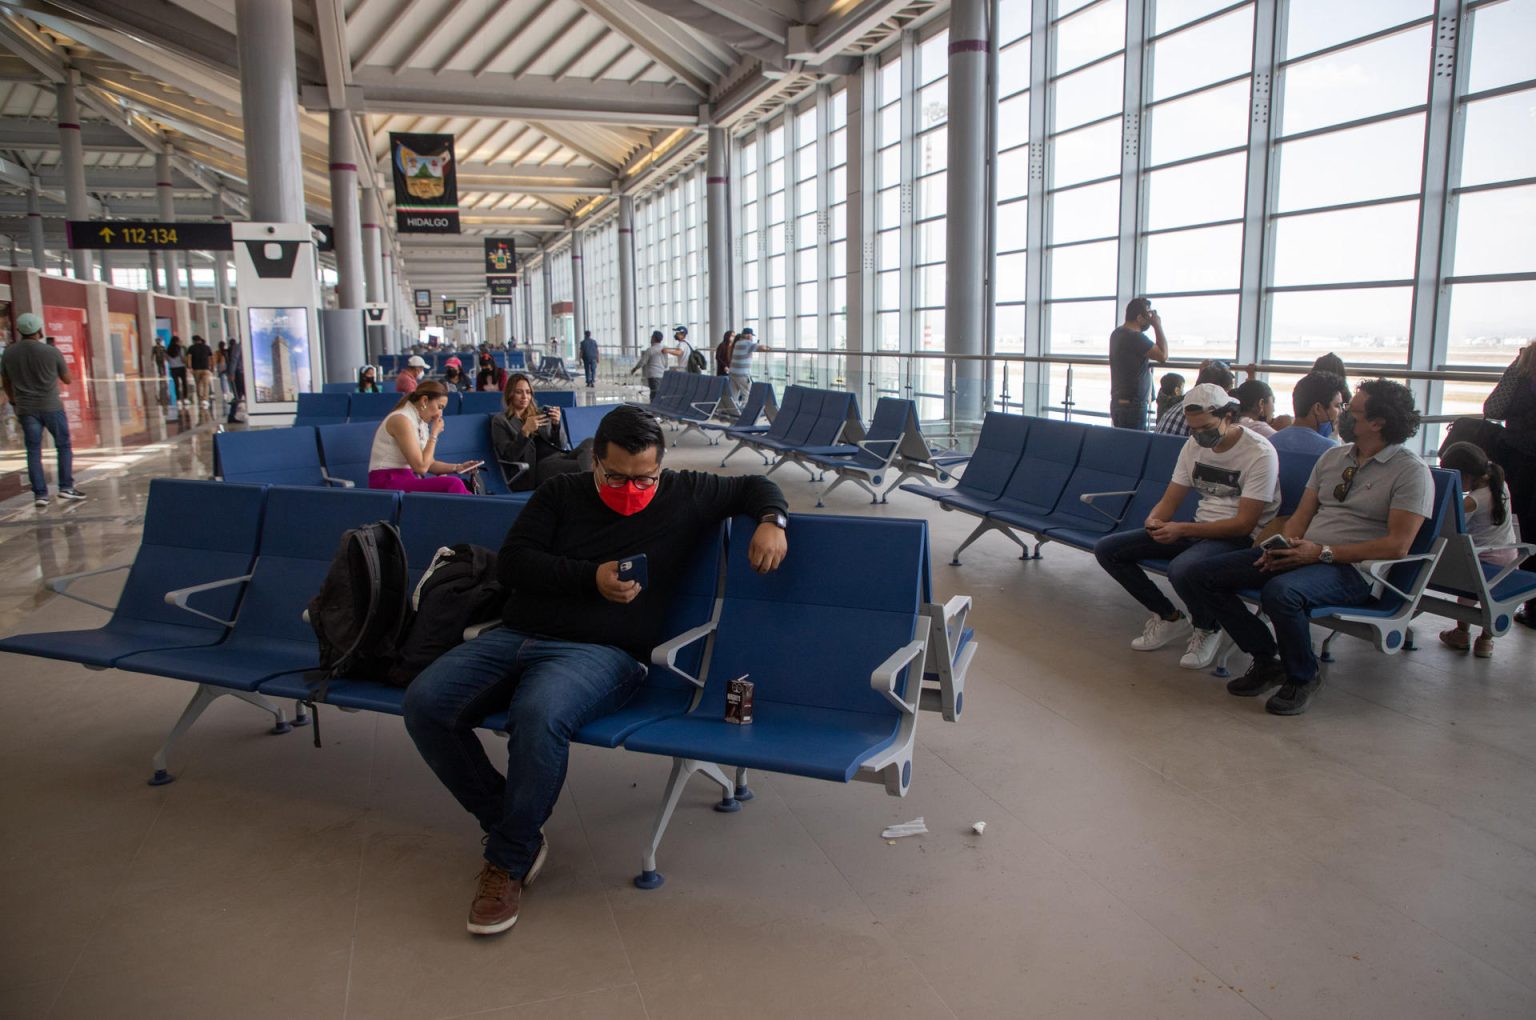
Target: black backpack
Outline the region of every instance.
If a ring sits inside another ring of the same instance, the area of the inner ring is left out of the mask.
[[[708,360],[703,353],[697,350],[692,350],[686,361],[686,369],[689,373],[696,374],[702,374],[708,372]]]
[[[412,614],[404,638],[399,645],[398,656],[383,679],[394,686],[405,687],[424,669],[444,653],[461,643],[463,632],[468,626],[498,617],[505,603],[506,593],[497,580],[497,554],[485,547],[469,544],[458,544],[438,550],[411,597]]]
[[[305,675],[312,692],[309,704],[324,700],[330,678],[384,679],[398,655],[398,647],[407,619],[408,577],[406,556],[398,528],[382,521],[345,531],[319,592],[308,605],[307,617],[319,643],[319,668]],[[315,743],[320,746],[317,717]]]

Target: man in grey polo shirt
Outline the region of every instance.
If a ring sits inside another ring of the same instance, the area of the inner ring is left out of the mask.
[[[1214,610],[1220,625],[1254,661],[1246,673],[1228,684],[1229,694],[1250,698],[1280,687],[1264,706],[1272,715],[1302,714],[1322,682],[1311,642],[1309,610],[1318,605],[1359,605],[1373,595],[1372,581],[1360,565],[1367,561],[1395,559],[1407,555],[1420,528],[1432,511],[1434,484],[1425,463],[1400,445],[1416,433],[1420,420],[1410,391],[1399,383],[1378,379],[1360,384],[1338,425],[1345,444],[1320,455],[1298,506],[1282,532],[1292,547],[1275,550],[1247,549],[1208,559],[1191,571],[1187,582],[1202,593],[1202,600]],[[1274,626],[1274,636],[1233,593],[1260,588],[1262,607]]]
[[[86,499],[85,495],[74,488],[72,472],[72,447],[68,422],[59,393],[59,384],[70,385],[72,379],[67,362],[58,350],[43,341],[44,322],[36,313],[22,313],[15,321],[20,340],[10,345],[0,366],[0,383],[15,406],[18,419],[24,432],[28,472],[36,508],[43,509],[49,505],[48,487],[42,460],[42,437],[45,430],[52,435],[57,454],[59,494],[65,500],[76,501]]]

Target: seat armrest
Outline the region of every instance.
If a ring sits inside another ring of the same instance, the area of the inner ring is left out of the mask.
[[[492,630],[500,628],[503,624],[501,620],[497,619],[473,624],[465,628],[463,635],[463,640],[468,641]]]
[[[200,593],[247,582],[253,578],[252,573],[167,592],[164,597],[166,603],[226,627],[234,627],[235,620],[224,620],[191,607],[188,602],[193,595]]]
[[[1432,565],[1438,560],[1444,545],[1444,539],[1437,539],[1434,547],[1430,552],[1405,556],[1400,558],[1362,561],[1358,564],[1381,586],[1411,603],[1419,596],[1427,585],[1431,571],[1422,571],[1417,592],[1406,592],[1391,584],[1387,577],[1391,569],[1401,564],[1415,562],[1428,562]]]
[[[683,649],[696,642],[713,634],[718,626],[718,619],[709,622],[684,632],[655,647],[652,652],[651,659],[652,664],[666,668],[690,681],[695,687],[702,688],[705,681],[681,670],[676,667],[676,659]]]
[[[1485,552],[1513,549],[1517,555],[1495,575],[1486,579],[1486,586],[1489,592],[1516,570],[1520,569],[1525,559],[1536,555],[1536,544],[1522,542],[1513,544],[1479,547],[1473,545],[1473,552],[1476,557]]]
[[[1116,516],[1108,513],[1095,505],[1096,499],[1114,497],[1133,497],[1137,490],[1122,490],[1117,491],[1086,493],[1080,495],[1080,501],[1107,519],[1117,525],[1123,520],[1124,514]]]
[[[328,486],[344,488],[355,488],[355,483],[351,480],[333,477],[322,471],[322,478]]]
[[[904,714],[915,715],[918,710],[921,686],[921,677],[915,683],[909,679],[908,689],[912,697],[910,702],[903,700],[895,691],[896,679],[901,670],[923,655],[926,649],[928,622],[925,617],[922,621],[922,635],[895,652],[871,674],[871,688],[884,697]]]
[[[115,612],[115,608],[69,592],[68,588],[74,581],[88,577],[100,575],[129,568],[132,564],[122,564],[58,576],[46,582],[46,586],[55,593],[110,613]]]

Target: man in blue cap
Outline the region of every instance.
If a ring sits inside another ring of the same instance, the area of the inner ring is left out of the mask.
[[[75,488],[72,473],[72,447],[68,422],[59,393],[59,384],[69,385],[73,381],[67,362],[57,349],[43,341],[44,321],[35,313],[24,313],[15,319],[20,340],[9,347],[0,366],[0,384],[13,404],[24,433],[28,472],[36,507],[42,509],[49,505],[48,486],[42,463],[42,436],[45,429],[53,438],[57,453],[59,494],[65,500],[77,501],[87,498]]]

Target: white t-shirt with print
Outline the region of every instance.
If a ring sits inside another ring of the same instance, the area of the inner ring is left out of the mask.
[[[1181,450],[1172,477],[1173,483],[1195,489],[1200,495],[1195,520],[1201,523],[1228,520],[1237,515],[1240,500],[1244,498],[1262,501],[1265,505],[1254,531],[1256,535],[1275,515],[1280,503],[1277,453],[1268,441],[1245,429],[1241,429],[1238,442],[1224,452],[1202,447],[1191,437]]]
[[[1495,524],[1492,517],[1493,501],[1490,488],[1486,485],[1466,494],[1467,499],[1474,503],[1475,507],[1466,517],[1466,533],[1472,537],[1475,546],[1481,548],[1515,545],[1519,540],[1515,515],[1512,508],[1511,496],[1506,484],[1504,491],[1505,521],[1501,524]],[[1513,561],[1519,555],[1515,549],[1504,549],[1496,551],[1481,552],[1478,556],[1486,562],[1503,565]]]

